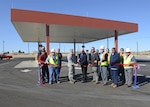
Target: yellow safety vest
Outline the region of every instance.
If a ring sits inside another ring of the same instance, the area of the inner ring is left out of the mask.
[[[130,64],[132,61],[131,60],[133,56],[134,55],[130,55],[127,57],[128,56],[124,56],[124,68],[133,68],[133,66],[126,66],[126,64]]]
[[[102,62],[101,61],[101,66],[108,66],[108,58],[104,60],[107,60]],[[105,53],[106,55],[105,51],[102,55],[102,57],[105,57]]]
[[[54,56],[56,57],[56,63],[54,60],[52,56],[50,56],[49,61],[50,64],[54,65],[58,65],[58,56]]]

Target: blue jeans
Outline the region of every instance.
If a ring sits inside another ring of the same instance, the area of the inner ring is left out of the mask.
[[[118,70],[111,70],[111,74],[112,80],[115,85],[118,85]]]
[[[59,75],[58,68],[57,67],[49,66],[49,82],[53,82],[53,74],[55,73],[56,74],[55,79],[56,83],[58,81]]]
[[[38,69],[37,74],[38,72],[38,78],[40,82],[41,76],[40,78],[41,74],[40,71],[41,73],[40,64],[38,64]]]
[[[58,72],[60,75],[60,72],[61,68],[58,68]]]
[[[59,75],[58,76],[60,76],[60,72],[61,68],[58,68],[58,73]],[[54,76],[56,79],[56,72],[54,72]],[[59,81],[59,77],[58,78]]]

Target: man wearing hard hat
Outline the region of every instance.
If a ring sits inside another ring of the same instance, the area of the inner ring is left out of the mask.
[[[108,71],[108,55],[105,51],[105,47],[103,46],[104,45],[100,46],[101,55],[100,56],[100,63],[99,61],[100,67],[101,77],[103,82],[102,83],[103,87],[104,86],[107,84],[108,80],[108,75],[107,77]]]
[[[51,52],[49,56],[47,57],[46,62],[47,63],[49,64],[49,84],[53,84],[53,75],[55,71],[56,76],[55,77],[55,81],[56,83],[60,83],[60,81],[58,81],[59,76],[58,67],[59,67],[58,64],[58,56],[56,56],[55,51],[55,49],[51,49]]]
[[[131,54],[131,50],[128,48],[126,48],[125,53],[124,60],[124,64],[122,65],[124,65],[125,79],[125,83],[128,87],[132,87],[131,86],[133,82],[133,69],[135,64],[136,66],[136,61],[135,57]]]

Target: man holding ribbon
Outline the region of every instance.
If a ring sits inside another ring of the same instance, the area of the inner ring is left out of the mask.
[[[59,69],[58,62],[58,56],[56,56],[55,51],[55,49],[51,49],[51,54],[47,57],[46,62],[47,63],[49,64],[49,84],[53,84],[53,75],[55,71],[56,76],[55,77],[55,81],[56,83],[60,83],[60,81],[58,81],[59,76],[58,67]]]
[[[131,54],[131,52],[130,48],[126,48],[125,53],[126,55],[124,57],[124,64],[122,65],[124,65],[125,79],[125,85],[127,85],[127,87],[131,87],[131,86],[133,82],[133,75],[134,65],[138,64],[136,62],[136,61],[135,57]]]
[[[87,56],[83,48],[82,48],[80,52],[78,62],[81,66],[83,78],[82,83],[86,82],[87,78],[87,68],[88,64],[87,60]]]

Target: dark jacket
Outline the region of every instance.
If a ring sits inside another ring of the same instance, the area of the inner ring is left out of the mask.
[[[41,54],[38,59],[38,63],[39,62],[42,64],[44,64],[46,60],[47,56],[47,54]]]
[[[108,53],[105,53],[104,58],[105,59],[101,61],[103,62],[108,61]]]
[[[80,60],[80,64],[83,65],[88,65],[87,58],[87,57],[86,53],[81,54],[79,56]]]
[[[73,63],[77,64],[77,56],[74,54],[73,53],[71,59]]]
[[[109,64],[110,68],[117,68],[118,70],[119,65],[118,65],[120,62],[120,57],[118,53],[116,52],[113,54],[111,54],[110,59],[110,66]]]
[[[61,67],[62,63],[62,53],[57,53],[58,57],[58,65],[60,65]]]
[[[93,53],[91,53],[91,59],[90,63],[95,67],[98,67],[98,61],[100,61],[100,59],[98,55],[99,54]],[[97,60],[97,63],[93,62],[96,60]]]

